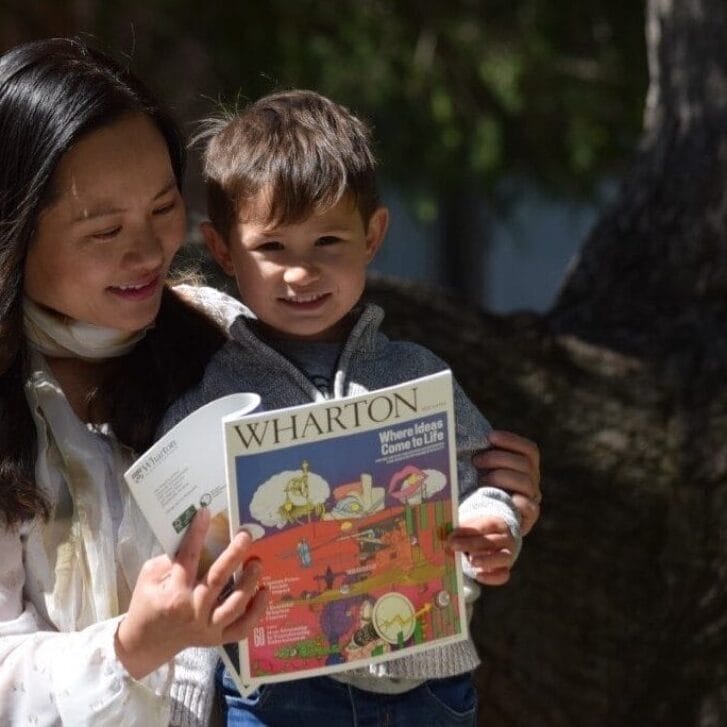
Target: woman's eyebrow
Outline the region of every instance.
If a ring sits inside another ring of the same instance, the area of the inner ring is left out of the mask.
[[[80,222],[92,220],[96,218],[119,213],[124,211],[124,208],[104,201],[101,201],[93,207],[82,210],[78,215],[73,218],[72,222]],[[171,177],[160,190],[151,200],[156,201],[170,192],[177,186],[176,178]]]

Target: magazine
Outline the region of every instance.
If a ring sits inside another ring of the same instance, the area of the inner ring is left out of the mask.
[[[178,550],[185,532],[194,515],[200,507],[208,507],[211,517],[210,527],[200,562],[200,574],[204,573],[215,559],[229,543],[230,537],[227,512],[228,506],[225,467],[225,456],[220,422],[224,416],[232,414],[239,418],[259,407],[261,398],[256,394],[239,393],[219,398],[196,410],[180,422],[137,459],[125,473],[125,479],[133,495],[165,553],[172,557]],[[252,689],[243,683],[239,674],[239,648],[236,643],[219,648],[221,658],[242,694],[247,695]]]
[[[223,417],[231,533],[244,526],[255,538],[250,552],[262,562],[262,582],[271,594],[266,613],[240,647],[240,678],[248,686],[341,671],[395,658],[468,637],[460,560],[445,549],[446,536],[457,521],[456,451],[451,372],[447,371],[362,395],[272,411]]]

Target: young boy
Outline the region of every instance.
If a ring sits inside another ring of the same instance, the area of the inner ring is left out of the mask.
[[[376,192],[375,163],[366,126],[342,106],[310,91],[292,91],[265,97],[234,117],[214,123],[204,156],[210,220],[201,227],[208,248],[225,273],[236,276],[239,293],[253,316],[238,318],[231,328],[231,339],[211,361],[201,383],[170,408],[163,425],[164,431],[195,409],[217,397],[243,389],[260,393],[264,409],[271,409],[360,393],[445,369],[446,363],[424,348],[412,343],[390,341],[378,330],[384,313],[375,305],[360,305],[367,268],[385,237],[389,212],[380,205]],[[241,698],[228,678],[223,679],[230,724],[369,724],[463,724],[474,723],[475,697],[470,674],[479,661],[473,643],[466,641],[333,676],[267,686],[248,699]],[[500,489],[479,486],[471,457],[482,446],[491,427],[455,383],[461,526],[450,544],[462,552],[470,604],[479,594],[478,582],[495,586],[505,582],[520,547],[519,516],[509,495]]]

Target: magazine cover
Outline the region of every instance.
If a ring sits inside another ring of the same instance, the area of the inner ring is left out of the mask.
[[[263,581],[271,596],[265,616],[240,647],[242,681],[251,685],[344,670],[467,638],[460,560],[445,550],[445,539],[457,520],[456,454],[451,373],[447,371],[359,396],[224,420],[230,525],[233,533],[243,526],[255,537],[251,552],[263,562]]]

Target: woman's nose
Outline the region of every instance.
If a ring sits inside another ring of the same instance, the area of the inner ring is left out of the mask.
[[[137,230],[125,252],[125,259],[128,264],[151,269],[160,266],[164,260],[164,248],[159,239],[150,225],[145,225]]]

